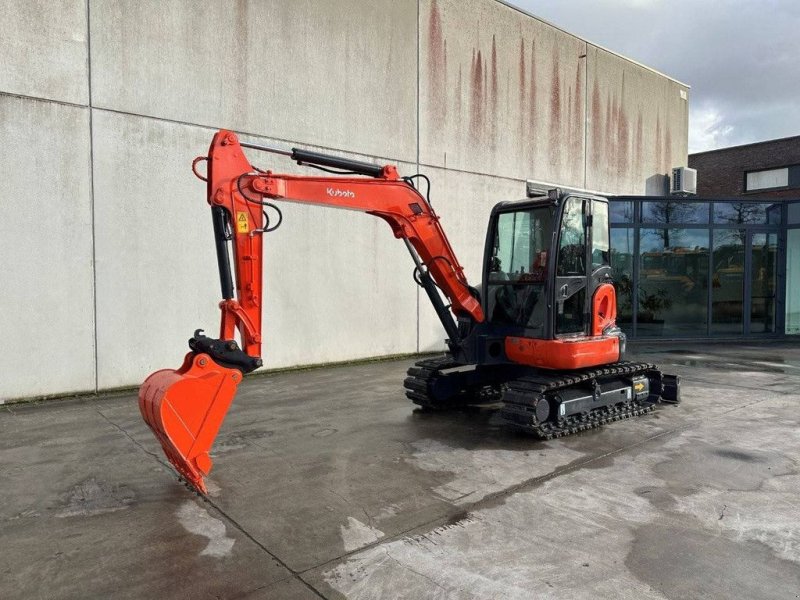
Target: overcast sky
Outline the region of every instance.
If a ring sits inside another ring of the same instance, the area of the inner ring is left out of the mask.
[[[800,134],[800,0],[508,0],[514,5],[595,43],[652,67],[691,86],[690,100],[689,151],[693,152]]]

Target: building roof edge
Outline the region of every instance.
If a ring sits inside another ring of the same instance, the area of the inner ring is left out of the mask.
[[[496,2],[536,20],[564,33],[606,52],[667,79],[684,87],[691,89],[690,85],[681,81],[654,68],[644,64],[620,53],[603,46],[567,30],[543,18],[533,14],[519,7],[512,4],[506,0],[493,0]]]
[[[752,146],[757,146],[786,141],[792,139],[796,139],[800,140],[800,135],[793,135],[784,137],[741,144],[714,149],[691,153],[688,154],[689,157],[705,154],[739,149]]]

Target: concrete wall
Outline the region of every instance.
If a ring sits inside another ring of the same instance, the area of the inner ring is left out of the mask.
[[[216,127],[235,128],[246,139],[281,145],[299,145],[366,160],[397,163],[404,174],[421,170],[433,177],[433,203],[472,280],[478,282],[488,209],[498,200],[521,197],[525,177],[622,193],[642,193],[671,167],[686,164],[687,110],[682,85],[493,0],[343,0],[339,2],[258,0],[198,4],[190,0],[63,0],[0,0],[0,155],[7,175],[0,197],[6,211],[0,223],[5,261],[0,296],[0,330],[9,353],[0,380],[0,400],[136,385],[153,369],[179,366],[187,338],[197,326],[214,333],[218,326],[218,287],[210,223],[203,186],[188,170],[192,157],[204,153]],[[269,368],[337,361],[441,348],[443,335],[434,314],[411,280],[412,263],[384,223],[366,215],[286,204],[284,225],[265,242],[265,364]],[[304,172],[286,160],[273,161],[253,153],[252,162],[290,172]]]

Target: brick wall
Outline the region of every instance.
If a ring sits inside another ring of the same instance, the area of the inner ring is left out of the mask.
[[[744,192],[745,172],[800,164],[800,136],[693,154],[688,156],[688,166],[698,170],[697,194],[701,196],[732,197],[738,196],[755,197],[775,197],[796,198],[800,197],[800,187],[772,191]]]

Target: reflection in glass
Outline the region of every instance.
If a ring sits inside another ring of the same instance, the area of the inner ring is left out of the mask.
[[[586,230],[584,226],[584,200],[577,197],[571,197],[567,201],[562,214],[562,220],[559,244],[559,251],[557,265],[557,276],[577,276],[586,274]]]
[[[787,224],[792,225],[800,224],[800,201],[787,202]]]
[[[780,204],[755,203],[749,202],[715,202],[713,206],[714,220],[715,224],[735,225],[750,224],[780,224],[781,220],[781,208]]]
[[[791,229],[787,231],[786,270],[786,313],[785,334],[800,334],[800,291],[800,229]],[[800,207],[800,203],[796,206]]]
[[[609,207],[610,211],[610,223],[615,224],[624,224],[633,223],[634,211],[634,205],[632,201],[620,201],[612,200]]]
[[[744,294],[745,236],[745,231],[736,229],[718,229],[713,231],[712,308],[712,333],[723,334],[743,334]]]
[[[709,229],[644,229],[640,231],[640,267],[639,274],[637,334],[643,336],[665,336],[686,337],[703,336],[707,334],[708,310]]]
[[[608,231],[608,203],[596,200],[592,204],[593,217],[592,226],[592,266],[593,270],[609,263],[609,255],[610,245]]]
[[[777,273],[776,268],[777,246],[777,233],[753,233],[751,244],[751,304],[750,327],[751,333],[775,333],[775,306]]]
[[[646,201],[642,203],[642,223],[667,224],[671,223],[680,224],[709,224],[709,204],[704,202],[702,203],[668,200]]]
[[[617,324],[628,333],[632,333],[631,327],[632,323],[632,291],[635,229],[630,228],[611,228],[611,257],[612,275],[617,297],[617,307],[618,311]]]

